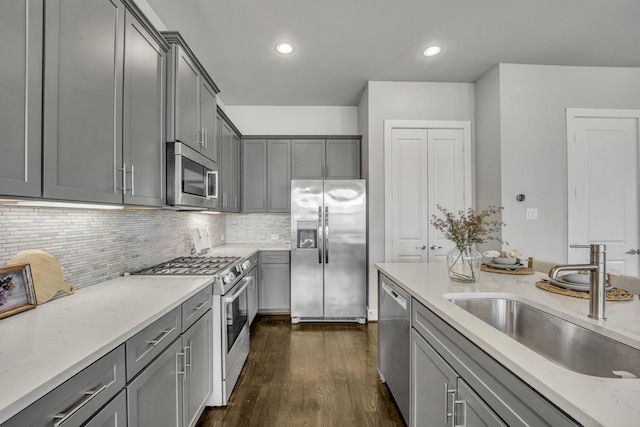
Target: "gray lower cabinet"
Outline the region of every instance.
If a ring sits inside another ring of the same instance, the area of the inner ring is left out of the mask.
[[[478,426],[575,426],[579,424],[517,377],[414,298],[412,302],[411,363],[411,426],[464,425],[469,427]]]
[[[292,160],[291,179],[359,179],[361,175],[360,168],[360,139],[351,138],[345,139],[335,139],[295,139],[291,141]]]
[[[193,427],[204,409],[206,401],[212,390],[213,372],[212,317],[210,309],[181,336],[165,350],[131,382],[127,386],[128,414],[128,423],[129,427],[144,426],[162,426]]]
[[[242,153],[243,188],[242,192],[243,200],[243,212],[249,213],[266,212],[290,212],[290,140],[246,139],[242,141],[243,146]]]
[[[464,382],[444,359],[430,346],[428,342],[412,328],[411,335],[411,368],[412,372],[411,381],[411,408],[410,425],[416,427],[430,427],[460,425],[471,427],[483,426],[492,427],[507,427],[502,421]]]
[[[115,398],[104,407],[86,424],[82,427],[127,427],[127,412],[126,391],[123,389]]]
[[[42,3],[19,0],[1,0],[0,5],[0,36],[4,42],[0,46],[0,75],[3,79],[0,88],[0,128],[2,132],[0,147],[0,195],[37,197],[41,196],[41,117],[42,95],[43,11]]]
[[[44,55],[43,158],[43,194],[45,198],[118,204],[126,203],[154,206],[164,206],[164,119],[165,58],[168,47],[162,38],[141,16],[132,12],[134,5],[117,0],[47,0],[45,11],[45,39],[47,43]]]
[[[103,425],[98,422],[104,418],[107,422],[110,417],[105,413],[111,411],[120,411],[117,416],[120,420],[122,411],[113,408],[100,415],[101,409],[106,404],[124,388],[126,382],[125,375],[125,365],[124,346],[121,345],[53,390],[10,419],[1,426],[6,427],[48,427],[55,424],[67,427],[78,427],[84,425],[95,416],[100,417],[96,425]]]
[[[289,251],[260,251],[260,275],[259,296],[258,311],[264,313],[290,313],[290,274]]]

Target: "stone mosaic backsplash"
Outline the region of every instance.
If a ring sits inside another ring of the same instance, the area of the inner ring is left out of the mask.
[[[20,251],[28,249],[42,249],[57,257],[63,269],[65,281],[81,288],[119,276],[124,272],[134,270],[183,255],[189,255],[192,243],[192,228],[197,227],[208,227],[213,246],[224,244],[226,220],[225,215],[216,215],[166,210],[102,210],[7,206],[0,206],[0,266],[5,264],[11,257]]]
[[[280,214],[274,213],[264,214],[253,213],[249,214],[234,214],[226,216],[226,243],[288,243],[291,239],[290,231],[291,223],[291,219],[290,214]]]

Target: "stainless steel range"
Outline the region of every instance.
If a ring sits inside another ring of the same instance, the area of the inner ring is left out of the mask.
[[[252,280],[251,276],[244,276],[251,264],[246,259],[239,257],[214,257],[201,256],[197,257],[181,257],[150,267],[139,270],[129,274],[156,275],[197,275],[212,276],[213,282],[213,361],[214,383],[213,392],[207,404],[209,406],[225,406],[232,392],[249,352],[249,333],[247,288]]]

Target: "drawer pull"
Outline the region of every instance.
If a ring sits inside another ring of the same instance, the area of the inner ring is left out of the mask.
[[[148,343],[155,347],[174,331],[177,327],[172,327],[171,329],[163,331],[163,332],[158,338],[154,340],[148,341]]]
[[[209,300],[208,300],[200,303],[199,305],[192,308],[193,311],[198,311],[208,304]]]
[[[54,427],[59,427],[74,415],[95,398],[102,392],[108,388],[114,381],[110,382],[110,383],[100,386],[96,389],[85,392],[86,397],[75,406],[71,409],[65,413],[58,414],[53,417],[57,420],[54,424]]]

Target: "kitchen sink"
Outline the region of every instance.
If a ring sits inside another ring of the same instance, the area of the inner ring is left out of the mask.
[[[572,371],[593,376],[613,378],[640,378],[640,350],[636,349],[519,301],[503,298],[462,298],[449,297],[448,300],[544,357]]]

